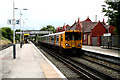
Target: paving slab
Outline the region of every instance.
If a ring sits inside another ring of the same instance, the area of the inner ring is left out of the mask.
[[[52,63],[49,63],[49,61],[48,61],[43,57],[43,54],[34,46],[34,44],[30,43],[29,44],[24,44],[22,48],[19,47],[19,44],[18,45],[16,45],[16,59],[12,59],[12,48],[10,47],[10,49],[9,49],[7,51],[6,50],[5,51],[3,50],[2,54],[3,54],[3,51],[5,53],[4,56],[2,55],[2,56],[0,56],[0,60],[2,60],[2,64],[4,64],[4,66],[3,65],[0,65],[1,68],[0,70],[2,71],[2,78],[43,78],[44,80],[45,78],[65,78],[65,77],[62,77],[63,75],[62,76],[58,73],[58,71],[55,70],[54,67],[51,65]],[[6,73],[5,72],[3,72],[4,70],[1,70],[1,69],[5,69],[5,71],[8,71]],[[6,62],[4,58],[6,58],[7,61]],[[8,53],[10,56],[8,56]],[[8,70],[6,70],[7,68]],[[42,55],[41,54],[42,54]],[[6,55],[7,55],[7,56]],[[6,68],[5,67],[6,67]],[[60,72],[60,71],[59,72]],[[62,73],[61,74],[62,74]]]
[[[117,57],[119,57],[120,59],[120,50],[108,49],[104,49],[100,47],[94,46],[89,46],[83,45],[83,48],[81,49],[88,51],[99,53],[106,55]]]
[[[16,50],[16,55],[17,53],[16,57],[17,55],[16,59],[12,59],[10,62],[9,60],[10,64],[9,65],[10,69],[10,73],[4,75],[3,78],[46,78],[41,68],[41,67],[37,61],[36,61],[34,56],[33,55],[34,52],[32,50],[32,45],[28,44],[24,44],[23,48],[20,50]]]

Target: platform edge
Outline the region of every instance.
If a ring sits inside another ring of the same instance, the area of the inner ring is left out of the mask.
[[[60,78],[65,78],[65,80],[67,79],[60,71],[51,61],[47,59],[37,47],[32,43],[32,44],[36,49],[42,56],[44,58],[45,58],[46,61],[53,67],[56,72],[58,72],[58,74],[62,77]]]

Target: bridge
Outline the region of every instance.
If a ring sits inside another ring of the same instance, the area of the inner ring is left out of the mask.
[[[21,37],[23,38],[21,38],[23,41],[27,41],[28,38],[33,40],[34,38],[35,42],[37,37],[39,34],[43,34],[41,35],[46,34],[52,34],[54,32],[52,31],[46,31],[34,30],[24,30],[20,32],[16,32],[16,34],[18,34],[23,35]]]

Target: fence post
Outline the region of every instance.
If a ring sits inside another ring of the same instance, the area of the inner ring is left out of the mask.
[[[109,48],[110,37],[108,35],[107,39],[108,37],[108,50]]]
[[[118,36],[118,48],[120,48],[120,36]]]
[[[102,35],[102,45],[104,49],[104,37]]]
[[[101,44],[101,36],[98,36],[97,39],[97,46],[100,46]]]

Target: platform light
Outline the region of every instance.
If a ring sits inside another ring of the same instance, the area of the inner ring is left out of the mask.
[[[23,14],[22,15],[22,10],[29,10],[26,8],[22,8],[24,9],[19,8],[15,8],[13,9],[20,10],[20,31],[21,33],[21,17]],[[20,47],[21,49],[22,47],[22,38],[21,37],[22,37],[20,33]]]
[[[14,12],[15,8],[14,10],[15,6],[15,1],[13,0],[13,24],[12,22],[13,26],[13,59],[16,59],[16,53],[15,40],[15,10]]]

